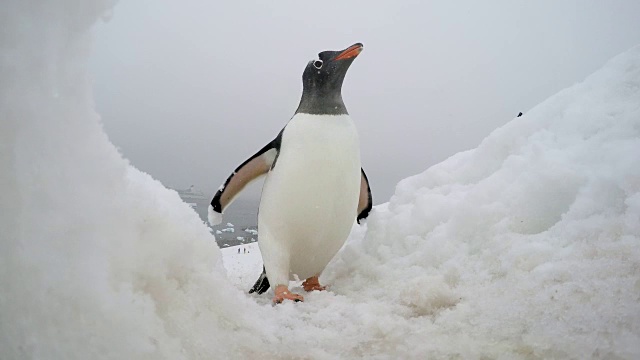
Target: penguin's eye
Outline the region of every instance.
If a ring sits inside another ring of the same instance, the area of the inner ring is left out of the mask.
[[[321,60],[317,60],[313,62],[313,66],[317,69],[321,69],[323,64],[323,61]]]

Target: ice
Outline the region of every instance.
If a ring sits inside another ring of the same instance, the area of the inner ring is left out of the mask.
[[[213,236],[191,208],[160,183],[129,165],[107,139],[93,110],[85,62],[91,45],[87,34],[93,21],[109,11],[111,2],[9,2],[0,16],[13,41],[2,43],[0,155],[0,359],[45,358],[49,359],[386,358],[640,358],[640,46],[615,58],[583,82],[565,90],[490,134],[476,149],[460,153],[418,175],[402,180],[388,203],[375,207],[366,226],[354,226],[350,239],[319,280],[330,290],[305,294],[305,302],[271,306],[271,292],[261,296],[245,294],[263,269],[257,243],[247,244],[248,253],[237,254],[237,248],[218,249]],[[292,283],[292,291],[302,292],[298,283]]]

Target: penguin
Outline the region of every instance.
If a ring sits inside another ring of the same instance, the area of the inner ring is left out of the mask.
[[[236,168],[214,195],[208,210],[209,223],[216,225],[222,221],[222,213],[247,184],[265,175],[258,212],[259,245],[264,263],[263,271],[250,292],[265,293],[270,286],[274,286],[273,303],[280,303],[286,300],[303,301],[304,297],[289,290],[289,280],[304,279],[303,286],[305,291],[324,290],[325,286],[320,285],[318,277],[345,242],[355,220],[358,224],[369,215],[372,207],[372,197],[368,179],[361,165],[359,140],[357,130],[342,99],[341,89],[347,70],[364,48],[359,42],[341,51],[322,51],[317,58],[308,62],[303,72],[303,91],[299,105],[292,118],[273,140]]]

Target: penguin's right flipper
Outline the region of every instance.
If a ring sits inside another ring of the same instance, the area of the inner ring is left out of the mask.
[[[269,281],[266,275],[266,270],[264,266],[263,267],[263,271],[259,278],[253,286],[249,291],[249,293],[258,292],[256,293],[261,294],[265,292],[269,289],[270,285]]]
[[[359,199],[357,211],[358,213],[356,220],[359,225],[360,221],[367,218],[372,208],[372,196],[369,184],[368,179],[363,169],[361,167],[361,182]]]
[[[229,176],[225,182],[216,193],[211,202],[209,209],[209,220],[212,224],[210,225],[216,225],[220,223],[222,219],[221,215],[227,206],[231,204],[237,195],[252,181],[267,173],[275,164],[280,149],[282,130],[276,138],[251,157],[244,162]]]

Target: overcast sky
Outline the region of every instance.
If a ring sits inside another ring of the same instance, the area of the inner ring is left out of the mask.
[[[95,49],[91,58],[96,106],[109,136],[131,163],[173,188],[186,188],[193,183],[210,197],[234,168],[274,138],[291,117],[298,104],[302,89],[301,76],[306,63],[321,51],[342,49],[356,42],[364,42],[364,50],[347,72],[342,97],[360,132],[363,167],[369,176],[376,204],[388,201],[398,180],[420,172],[462,150],[476,147],[490,132],[560,90],[582,80],[615,55],[640,42],[640,1],[392,1],[386,2],[358,1],[281,1],[275,2],[120,0],[108,20],[95,28]]]

